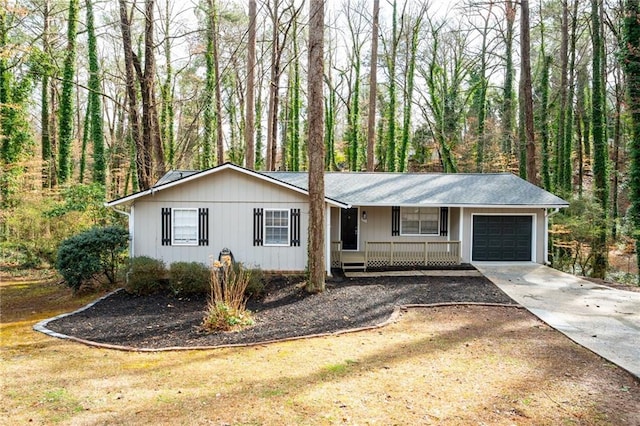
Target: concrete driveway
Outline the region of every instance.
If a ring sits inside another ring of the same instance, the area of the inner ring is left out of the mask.
[[[482,262],[473,265],[484,275],[512,298],[546,323],[564,334],[574,341],[640,378],[640,293],[613,289],[556,270],[546,266],[530,263],[500,263]]]

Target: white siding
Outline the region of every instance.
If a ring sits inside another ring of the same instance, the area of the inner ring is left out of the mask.
[[[207,264],[218,257],[219,251],[226,247],[231,250],[236,260],[250,267],[258,267],[268,271],[303,271],[307,264],[306,257],[308,218],[308,204],[306,196],[296,192],[232,170],[225,170],[203,178],[141,198],[135,204],[135,221],[134,251],[136,256],[148,256],[161,259],[168,265],[177,261],[195,261]],[[209,208],[209,246],[161,246],[161,208]],[[253,208],[301,209],[300,228],[301,245],[294,247],[281,247],[253,246]]]

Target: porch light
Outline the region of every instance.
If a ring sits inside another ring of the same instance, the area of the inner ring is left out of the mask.
[[[366,222],[367,220],[367,212],[363,210],[361,214],[362,221]]]

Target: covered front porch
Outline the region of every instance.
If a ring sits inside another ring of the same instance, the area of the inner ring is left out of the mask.
[[[363,270],[383,268],[404,267],[454,266],[461,264],[460,247],[461,241],[432,241],[410,242],[395,242],[391,241],[381,242],[368,241],[364,243],[364,251],[347,251],[342,249],[343,245],[342,241],[331,241],[331,268],[339,268],[345,271],[350,270]]]
[[[444,267],[460,265],[463,261],[460,219],[460,208],[443,206],[425,207],[373,206],[355,206],[347,209],[331,208],[330,223],[330,260],[331,268],[365,271],[369,270],[418,268],[423,267]]]

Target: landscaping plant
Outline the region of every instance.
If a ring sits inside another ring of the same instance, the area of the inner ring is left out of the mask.
[[[198,262],[174,262],[171,266],[169,272],[169,282],[172,292],[178,296],[193,295],[206,295],[209,289],[209,283],[210,271],[208,267]]]
[[[167,277],[167,271],[163,262],[160,260],[144,256],[139,256],[131,259],[130,268],[127,274],[127,280],[125,290],[130,293],[141,296],[159,293],[167,292],[169,288]]]
[[[128,244],[128,231],[118,226],[108,226],[110,227],[93,228],[64,240],[59,247],[56,262],[56,268],[63,277],[68,286],[76,293],[83,284],[87,283],[104,275],[111,284],[116,282],[119,268],[124,261],[124,254]]]
[[[226,331],[237,330],[254,324],[251,314],[246,308],[246,299],[245,292],[251,279],[251,274],[239,265],[234,266],[227,262],[223,263],[216,261],[211,268],[210,283],[210,294],[206,314],[203,320],[203,328],[209,331]]]

